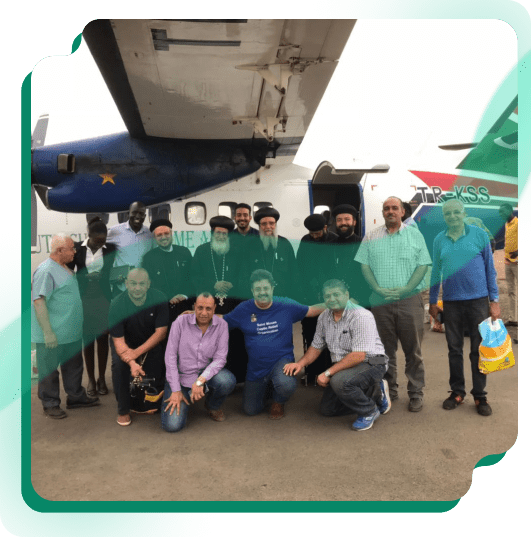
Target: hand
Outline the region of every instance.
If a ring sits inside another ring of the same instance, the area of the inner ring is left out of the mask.
[[[172,415],[174,410],[176,409],[176,415],[180,415],[180,407],[182,402],[189,406],[189,403],[183,395],[181,391],[176,392],[172,392],[171,396],[167,399],[163,401],[169,403],[165,408],[165,413],[170,409],[170,416]]]
[[[215,283],[214,288],[217,292],[222,293],[224,294],[226,291],[226,286],[224,281],[219,281]]]
[[[123,354],[121,356],[122,360],[128,363],[137,359],[138,357],[137,353],[132,349],[128,348],[122,353]]]
[[[319,386],[323,387],[327,387],[329,385],[330,381],[330,377],[325,376],[324,373],[321,373],[316,379]]]
[[[192,403],[193,403],[200,400],[200,399],[204,397],[204,387],[202,386],[197,386],[194,381],[190,394],[190,399]]]
[[[518,256],[518,250],[515,251],[510,253],[509,257],[512,259],[516,259]]]
[[[431,317],[435,320],[437,319],[438,314],[442,312],[443,310],[436,304],[430,304],[429,309],[429,313]]]
[[[501,311],[499,303],[494,302],[490,302],[490,316],[493,322],[494,321],[495,321],[501,317]]]
[[[44,333],[45,347],[48,348],[56,348],[58,345],[58,341],[56,336],[54,332],[52,331],[48,333]]]
[[[398,296],[393,289],[388,289],[382,288],[378,287],[380,288],[374,290],[387,301],[397,300]]]
[[[186,300],[186,299],[185,295],[179,294],[176,295],[169,300],[170,304],[177,304],[182,301]]]
[[[388,289],[388,291],[393,292],[396,297],[397,300],[406,296],[410,294],[410,290],[406,287],[398,287],[394,288]]]
[[[284,366],[283,371],[285,375],[290,376],[294,376],[298,374],[302,371],[302,367],[304,367],[299,363],[289,363]]]
[[[139,364],[134,361],[130,361],[129,364],[131,371],[131,376],[133,377],[144,376],[146,375],[142,368]]]

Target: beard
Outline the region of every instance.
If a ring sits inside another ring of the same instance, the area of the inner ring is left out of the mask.
[[[338,236],[342,238],[346,238],[350,236],[354,231],[354,226],[347,226],[349,227],[345,230],[341,229],[342,228],[337,228],[337,232]]]
[[[276,229],[273,231],[273,235],[265,235],[260,229],[260,238],[264,247],[266,251],[271,245],[273,249],[276,249],[278,244],[278,233]]]
[[[228,237],[227,237],[226,241],[219,241],[215,238],[213,237],[211,241],[211,245],[212,249],[215,253],[219,255],[223,255],[227,254],[230,248],[230,241]]]

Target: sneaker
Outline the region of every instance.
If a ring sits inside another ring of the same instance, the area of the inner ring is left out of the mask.
[[[486,397],[482,397],[478,398],[474,398],[476,407],[478,414],[482,415],[483,416],[490,416],[492,413],[492,409],[490,405],[488,403]]]
[[[45,408],[43,410],[45,415],[50,418],[55,419],[62,419],[67,417],[67,413],[58,406],[53,406],[55,407],[51,407]]]
[[[375,421],[380,417],[380,411],[376,408],[373,413],[372,413],[367,416],[361,416],[357,418],[352,425],[352,429],[359,431],[370,429]]]
[[[379,406],[379,411],[381,415],[385,414],[389,412],[391,408],[391,398],[389,393],[389,389],[387,380],[383,379],[380,382],[380,387],[382,395],[382,400]]]
[[[118,415],[117,419],[117,423],[121,426],[129,426],[131,423],[131,418],[130,414],[125,414],[127,415]]]
[[[413,397],[415,398],[411,398],[409,403],[408,410],[411,412],[418,412],[422,410],[423,406],[423,399],[420,397]]]
[[[464,396],[459,395],[454,392],[451,392],[451,394],[447,399],[443,401],[443,408],[447,410],[451,410],[455,409],[458,405],[463,404],[464,400]]]
[[[271,406],[269,419],[273,419],[276,420],[280,419],[285,416],[284,415],[284,405],[276,402],[273,402]]]
[[[99,398],[97,397],[88,397],[87,395],[87,399],[81,401],[71,402],[67,398],[66,404],[66,408],[69,409],[82,408],[96,406],[100,404]]]

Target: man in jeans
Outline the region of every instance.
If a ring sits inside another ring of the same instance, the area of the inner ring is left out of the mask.
[[[284,405],[296,391],[297,381],[294,377],[287,377],[283,372],[284,365],[294,361],[293,332],[293,324],[305,318],[319,315],[325,308],[319,305],[308,307],[287,298],[273,296],[275,284],[271,273],[261,268],[251,273],[250,282],[254,300],[249,300],[241,303],[230,313],[224,316],[230,328],[240,328],[243,332],[249,360],[243,395],[243,410],[248,415],[258,415],[264,408],[268,389],[272,389],[273,403],[270,410],[270,419],[281,419],[284,415]]]
[[[479,414],[485,416],[492,415],[492,410],[486,399],[486,375],[480,372],[478,366],[481,337],[477,326],[490,315],[493,321],[500,317],[499,294],[496,280],[497,276],[495,269],[488,234],[480,228],[464,224],[466,215],[464,205],[460,200],[449,200],[443,204],[442,210],[447,229],[438,234],[434,241],[433,267],[430,285],[430,313],[435,319],[440,309],[437,304],[442,276],[445,332],[449,352],[450,380],[451,394],[443,403],[443,409],[451,410],[463,403],[466,393],[463,366],[464,329],[468,329],[470,336],[470,355],[473,387],[471,391]]]
[[[207,292],[198,294],[194,307],[194,314],[181,315],[172,325],[165,354],[166,370],[166,379],[163,402],[168,403],[162,411],[162,428],[168,432],[177,432],[183,429],[186,424],[189,405],[200,400],[206,395],[205,404],[210,418],[220,423],[226,419],[221,405],[235,387],[236,379],[232,373],[223,367],[226,363],[229,337],[227,323],[214,314],[216,306],[214,297]]]
[[[299,362],[284,365],[284,373],[289,376],[297,375],[302,369],[315,361],[326,346],[330,349],[333,365],[317,377],[318,384],[325,388],[320,407],[321,414],[325,416],[335,416],[355,413],[359,416],[352,425],[353,429],[359,431],[371,428],[375,420],[390,410],[391,406],[387,383],[383,378],[387,368],[388,359],[378,333],[372,313],[359,306],[349,302],[349,294],[344,282],[337,280],[329,280],[323,284],[323,297],[328,310],[320,315],[312,344]]]
[[[398,197],[389,197],[383,204],[384,225],[366,234],[355,258],[361,265],[363,275],[372,289],[370,299],[371,309],[377,325],[379,335],[384,345],[386,354],[389,358],[389,367],[385,376],[388,381],[391,399],[398,399],[397,364],[396,352],[400,341],[405,356],[405,371],[408,381],[409,411],[416,412],[422,410],[425,379],[424,364],[421,349],[424,331],[424,307],[421,292],[424,288],[423,280],[431,261],[424,239],[419,230],[411,226],[406,226],[401,220],[405,213],[402,202]]]

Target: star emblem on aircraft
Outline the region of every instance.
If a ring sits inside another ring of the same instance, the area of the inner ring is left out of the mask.
[[[108,182],[113,183],[111,184],[115,185],[115,183],[113,179],[116,175],[117,174],[100,174],[99,176],[103,178],[103,180],[102,185],[103,185]]]

